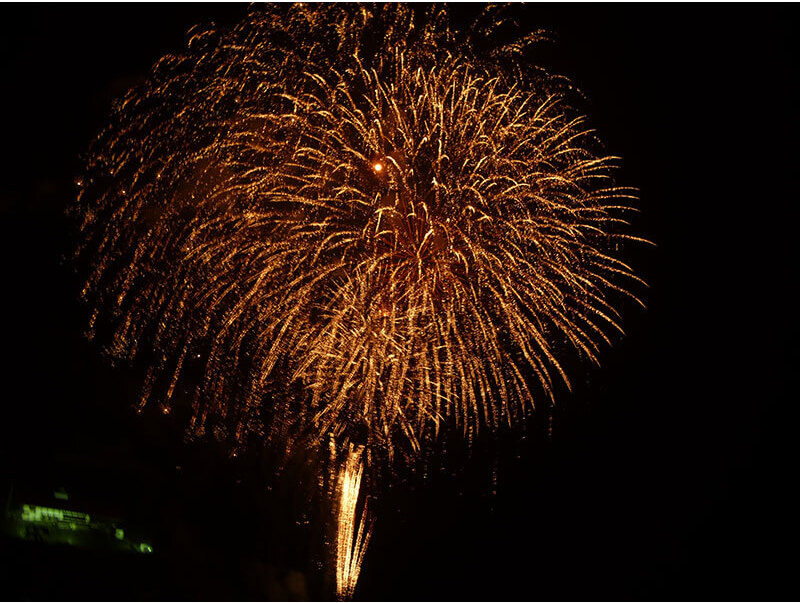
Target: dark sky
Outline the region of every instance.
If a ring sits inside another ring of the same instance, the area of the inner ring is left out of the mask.
[[[642,190],[640,229],[659,246],[632,258],[649,284],[646,311],[626,311],[627,337],[604,353],[602,370],[586,370],[572,394],[562,393],[549,440],[534,431],[524,440],[482,443],[454,469],[399,483],[384,498],[356,598],[384,600],[797,599],[791,490],[797,475],[788,381],[797,331],[788,290],[796,275],[793,223],[797,198],[797,52],[788,7],[775,5],[679,5],[529,5],[529,26],[556,31],[560,42],[542,53],[543,64],[572,78],[590,100],[587,109],[611,153],[625,157],[624,180]],[[210,445],[182,446],[179,429],[165,420],[134,416],[128,405],[135,394],[136,368],[111,367],[82,335],[87,312],[77,301],[79,285],[66,260],[77,238],[64,212],[73,199],[81,155],[106,119],[112,100],[142,78],[161,55],[182,49],[186,31],[195,23],[232,23],[245,13],[244,5],[145,5],[4,5],[0,8],[3,128],[0,224],[4,353],[0,421],[0,487],[34,499],[64,485],[86,506],[136,522],[153,532],[158,553],[143,566],[141,560],[30,547],[2,539],[0,589],[5,598],[218,599],[277,597],[290,569],[313,574],[307,540],[315,537],[288,495],[260,491],[265,459],[231,465]],[[321,597],[313,577],[306,578],[310,597]],[[496,467],[498,493],[491,495],[491,468]],[[282,522],[302,524],[295,531],[277,526]]]

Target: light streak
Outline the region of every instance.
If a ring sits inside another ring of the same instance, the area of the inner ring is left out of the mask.
[[[357,582],[363,560],[372,532],[372,524],[365,499],[359,516],[357,512],[364,466],[362,447],[351,446],[338,472],[336,488],[337,502],[337,517],[335,541],[336,555],[336,583],[337,595],[340,600],[348,600],[352,598]]]

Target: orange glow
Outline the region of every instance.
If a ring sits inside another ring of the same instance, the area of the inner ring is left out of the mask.
[[[381,163],[377,162],[373,164],[373,168],[375,170],[373,171],[380,172],[383,170],[383,166]]]

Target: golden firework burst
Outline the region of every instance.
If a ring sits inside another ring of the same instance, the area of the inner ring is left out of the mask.
[[[618,252],[627,239],[625,214],[636,194],[614,183],[616,158],[607,156],[573,104],[568,82],[527,66],[526,51],[541,34],[494,39],[507,24],[501,10],[489,6],[469,31],[451,29],[445,6],[420,11],[400,4],[375,6],[330,4],[257,7],[233,30],[196,30],[185,53],[163,57],[149,78],[119,101],[109,125],[91,147],[76,209],[85,238],[77,254],[91,264],[83,295],[108,324],[114,326],[109,353],[130,361],[145,348],[150,364],[140,404],[156,401],[169,413],[179,390],[190,392],[190,435],[209,433],[235,447],[256,436],[290,452],[300,446],[334,445],[330,475],[334,490],[336,582],[340,598],[352,597],[371,530],[365,505],[356,517],[366,459],[417,456],[448,421],[468,434],[517,422],[540,396],[552,400],[555,378],[569,384],[561,359],[569,349],[596,362],[600,346],[620,327],[617,307],[637,278]]]
[[[615,158],[605,156],[583,116],[573,109],[561,79],[520,67],[519,58],[537,34],[478,53],[469,42],[498,28],[497,12],[490,9],[471,32],[459,33],[448,26],[446,8],[438,7],[421,16],[406,6],[295,5],[255,9],[231,31],[196,31],[185,54],[162,58],[149,79],[119,102],[111,123],[92,146],[78,206],[86,239],[79,252],[93,261],[84,294],[99,311],[107,311],[116,327],[110,349],[114,355],[132,359],[143,346],[156,351],[141,401],[157,400],[168,410],[177,387],[192,388],[191,434],[213,433],[237,445],[253,434],[279,440],[282,446],[354,441],[376,453],[416,455],[449,419],[468,433],[517,421],[539,396],[552,397],[555,377],[569,382],[559,360],[567,347],[596,362],[599,348],[620,325],[615,305],[636,277],[615,251],[626,236],[624,214],[635,194],[613,182]]]

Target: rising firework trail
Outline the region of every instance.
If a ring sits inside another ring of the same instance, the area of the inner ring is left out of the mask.
[[[363,449],[351,444],[340,466],[336,472],[335,493],[336,519],[335,547],[336,563],[336,588],[339,599],[350,600],[354,592],[364,555],[371,536],[372,528],[366,500],[359,515],[358,510],[362,477],[364,468],[363,458]],[[334,458],[338,451],[334,444],[332,454]]]
[[[569,82],[530,66],[530,51],[543,34],[513,35],[514,23],[491,6],[465,31],[454,30],[442,5],[423,12],[401,5],[286,5],[254,9],[231,31],[195,30],[185,53],[163,57],[147,81],[127,94],[90,150],[77,210],[85,238],[78,255],[90,262],[84,297],[114,328],[108,350],[116,357],[132,359],[145,349],[154,351],[140,402],[170,410],[178,387],[191,395],[190,435],[211,434],[235,448],[260,440],[292,452],[333,442],[352,459],[337,469],[339,523],[349,531],[336,544],[340,593],[351,595],[370,528],[341,510],[355,505],[366,458],[398,462],[419,457],[445,426],[456,425],[466,437],[520,421],[539,399],[551,403],[556,379],[570,385],[561,362],[570,351],[597,363],[600,345],[621,329],[617,307],[637,278],[618,253],[627,240],[625,217],[635,193],[614,183],[616,158],[607,156],[575,105]]]

